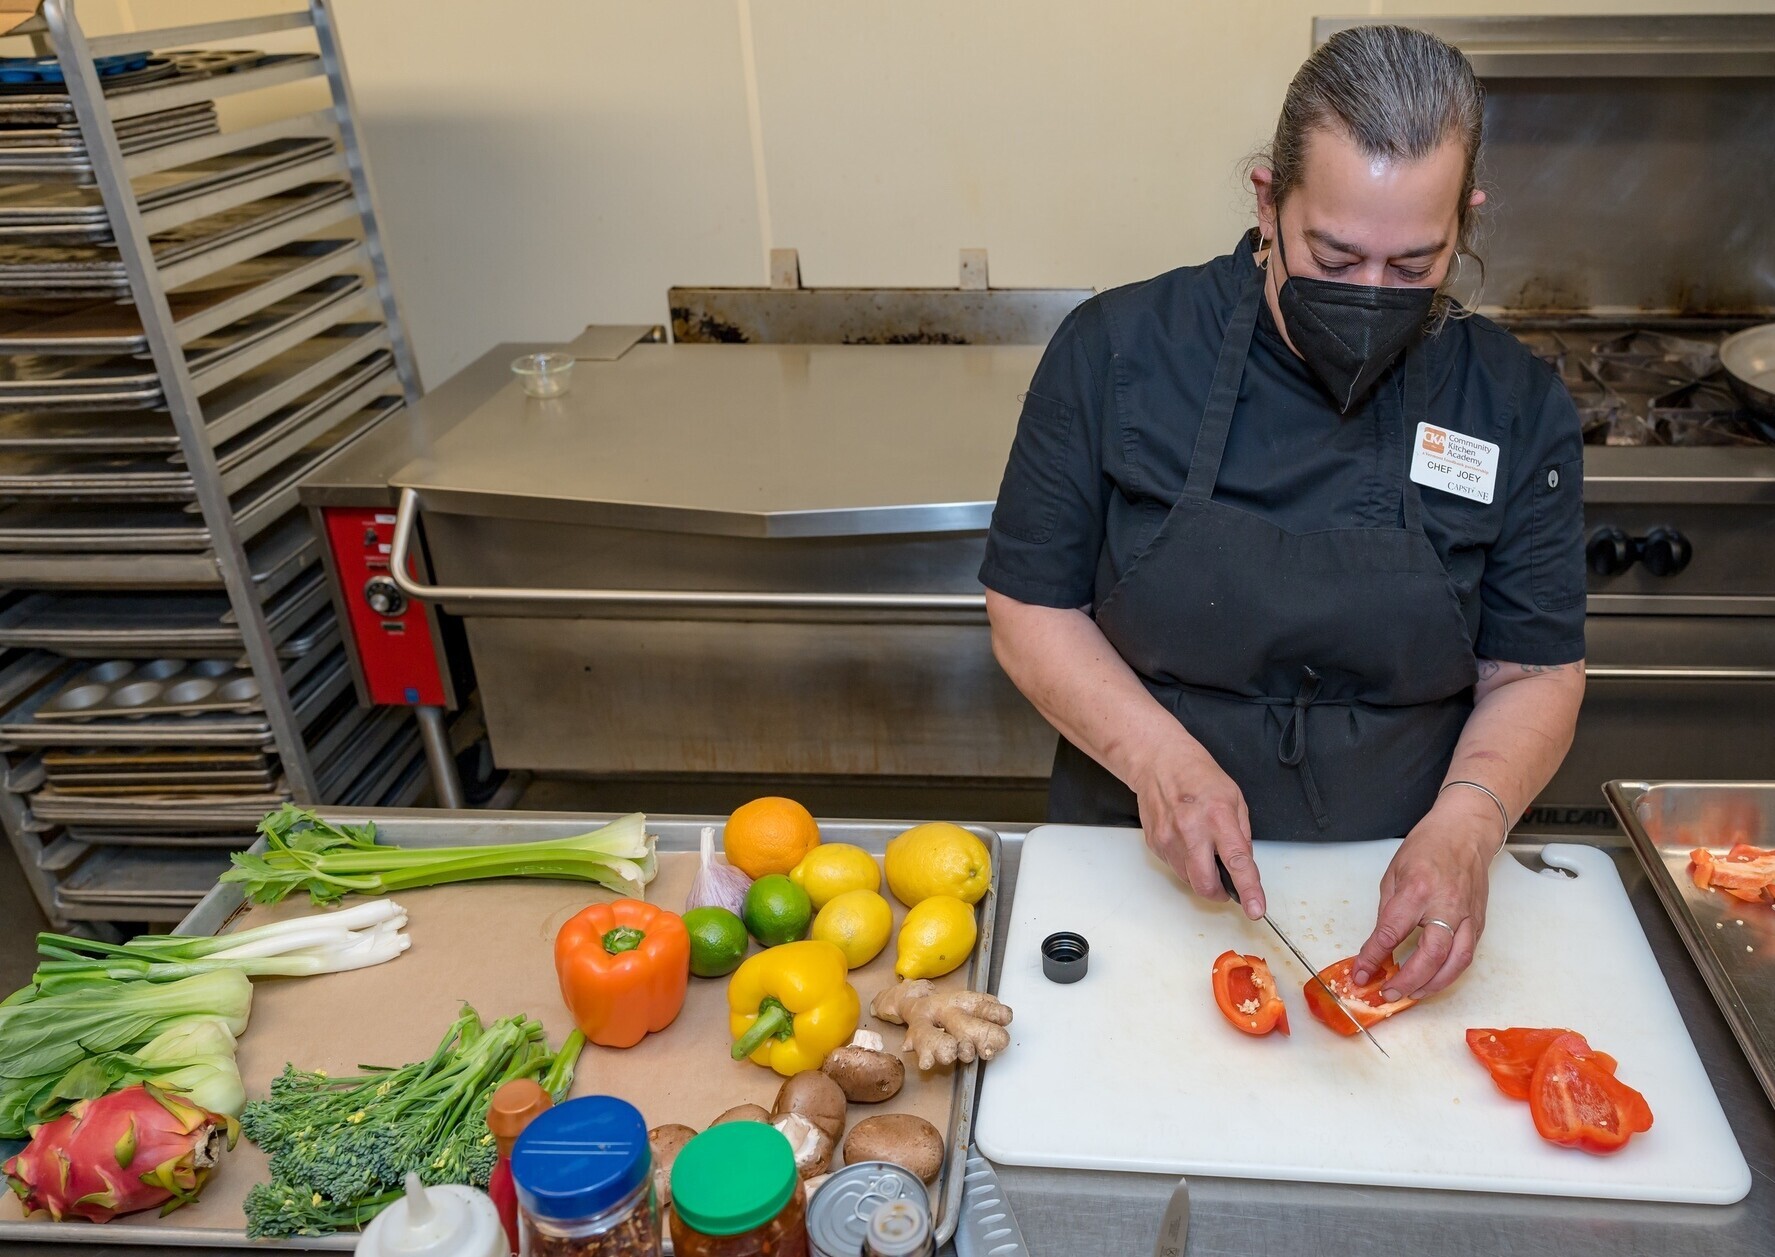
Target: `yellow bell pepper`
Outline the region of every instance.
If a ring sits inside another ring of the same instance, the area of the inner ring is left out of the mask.
[[[861,1009],[858,995],[847,979],[847,963],[842,950],[832,943],[807,939],[775,947],[748,958],[734,974],[729,984],[730,1030],[735,1039],[731,1054],[735,1061],[747,1058],[786,1077],[819,1068],[832,1051],[850,1041],[858,1024]]]

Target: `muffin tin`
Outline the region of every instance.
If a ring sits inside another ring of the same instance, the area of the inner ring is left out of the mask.
[[[250,712],[262,709],[260,686],[253,674],[227,659],[192,660],[163,658],[148,661],[108,660],[80,672],[38,711],[38,720],[87,720],[99,717],[127,717],[215,712]]]

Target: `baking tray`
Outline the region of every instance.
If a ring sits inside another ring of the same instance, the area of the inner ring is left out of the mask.
[[[83,136],[73,127],[14,145],[0,145],[0,177],[44,183],[61,182],[88,184],[94,182],[92,158]],[[118,149],[125,157],[150,152],[176,143],[217,135],[220,130],[214,106],[198,104],[165,111],[166,116],[158,125],[138,127],[117,136]]]
[[[338,325],[355,326],[380,312],[380,296],[357,274],[333,276],[301,294],[286,298],[238,325],[239,339],[218,339],[231,335],[226,330],[187,346],[187,360],[193,361],[193,381],[198,394],[205,394]]]
[[[0,565],[8,552],[92,555],[174,550],[202,551],[210,546],[210,532],[193,505],[134,503],[105,509],[96,505],[17,501],[0,507]],[[243,541],[250,541],[297,506],[299,483],[314,466],[352,442],[404,404],[399,396],[376,397],[361,410],[313,437],[290,457],[231,496],[237,530]]]
[[[126,97],[151,89],[183,85],[222,74],[279,63],[317,60],[316,53],[272,54],[246,49],[167,50],[152,55],[148,65],[139,71],[109,76],[100,81],[107,100]],[[48,84],[0,84],[0,123],[56,121],[75,117],[65,86]]]
[[[131,454],[179,451],[180,443],[169,415],[163,412],[102,413],[54,411],[0,413],[0,452],[27,451],[59,451],[116,454]]]
[[[0,242],[0,295],[32,297],[129,295],[128,276],[114,249],[91,246],[47,246]],[[202,218],[155,235],[151,244],[155,264],[163,268],[218,250],[223,246],[294,219],[316,209],[349,199],[349,183],[329,181],[307,185]]]
[[[63,831],[71,841],[86,846],[104,847],[197,848],[213,848],[225,850],[242,850],[244,839],[238,832],[228,833],[139,833],[95,827],[70,826]]]
[[[195,340],[339,271],[362,268],[365,260],[357,240],[329,238],[298,241],[220,270],[168,295],[169,307],[180,336]],[[0,352],[99,355],[145,355],[150,349],[133,304],[120,300],[55,301],[41,298],[33,300],[17,299],[0,304]],[[117,417],[99,414],[88,428],[113,423]]]
[[[370,357],[391,349],[387,329],[381,322],[339,323],[206,394],[204,401],[205,423],[212,445],[219,447]]]
[[[266,266],[226,268],[212,276],[229,282],[194,285],[169,297],[170,308],[179,330],[197,329],[186,337],[187,362],[195,373],[223,361],[228,353],[248,349],[313,311],[364,287],[362,274],[338,275],[329,273],[352,266],[351,241],[327,241],[330,251],[268,257]],[[0,353],[31,356],[20,360],[32,373],[14,372],[21,381],[28,378],[77,382],[110,359],[136,363],[138,371],[151,371],[146,338],[134,305],[115,300],[69,302],[40,299],[0,302]],[[300,272],[312,281],[299,291],[271,291],[257,303],[246,295],[272,281]],[[338,265],[326,265],[331,256],[339,259]],[[101,359],[100,365],[80,360]]]
[[[272,749],[276,741],[264,716],[241,715],[145,717],[139,720],[74,724],[32,720],[35,704],[29,699],[0,716],[0,743],[32,750],[56,748],[167,748],[190,749],[219,747]],[[340,709],[334,705],[351,690],[351,676],[342,650],[335,648],[327,652],[309,674],[290,686],[296,717],[311,748],[315,745],[321,716]]]
[[[439,887],[400,894],[416,946],[392,964],[310,981],[256,984],[253,1022],[241,1040],[239,1060],[249,1095],[259,1095],[288,1060],[308,1068],[349,1069],[361,1062],[422,1059],[464,999],[488,1018],[524,1012],[542,1019],[553,1043],[571,1028],[556,985],[550,950],[558,925],[602,892],[585,884],[511,881]],[[684,1011],[670,1029],[625,1052],[589,1046],[580,1062],[574,1094],[609,1093],[637,1102],[649,1126],[680,1121],[701,1130],[721,1110],[745,1102],[771,1103],[781,1080],[766,1069],[726,1059],[725,982],[693,980]],[[248,1187],[265,1178],[265,1158],[244,1139],[212,1178],[200,1200],[165,1219],[119,1219],[97,1230],[18,1219],[16,1201],[0,1204],[0,1238],[144,1244],[244,1245],[240,1203]],[[610,816],[549,813],[403,811],[333,808],[324,813],[348,821],[374,820],[385,840],[404,845],[443,846],[570,836],[607,822]],[[974,1064],[923,1081],[914,1067],[900,1096],[868,1112],[918,1112],[944,1130],[948,1159],[932,1194],[939,1244],[955,1232],[979,1069]],[[648,898],[678,908],[694,872],[700,827],[722,818],[649,818],[648,830],[658,835],[662,866]],[[313,911],[304,897],[273,907],[244,907],[239,886],[229,884],[208,893],[178,929],[185,934],[211,934]],[[992,884],[977,911],[981,932],[969,966],[938,981],[941,988],[986,990],[1003,853],[996,831],[970,825],[994,856]],[[878,855],[906,823],[827,821],[820,826],[826,841],[854,843]],[[892,948],[852,976],[864,1003],[864,1021],[897,1045],[903,1031],[868,1017],[869,996],[894,981]],[[350,1250],[359,1236],[350,1234],[254,1246]],[[524,923],[488,949],[485,931],[463,924],[493,920]],[[340,1007],[363,1010],[358,1017],[339,1018]]]
[[[99,718],[264,710],[257,678],[230,660],[161,658],[143,661],[115,659],[90,666],[69,679],[38,711],[36,719],[84,721]]]
[[[0,360],[0,407],[12,409],[92,408],[100,399],[127,398],[130,406],[158,406],[163,396],[153,360],[129,354],[100,358],[90,354],[13,352]],[[305,290],[283,298],[234,323],[191,341],[185,348],[186,361],[201,392],[206,384],[211,388],[277,354],[279,338],[297,336],[310,321],[326,325],[326,313],[367,291],[361,275],[334,275]],[[118,308],[128,321],[135,320],[134,309]],[[0,341],[0,353],[8,347]]]
[[[99,550],[73,554],[37,553],[21,554],[0,552],[0,583],[16,588],[66,588],[72,586],[95,589],[216,588],[222,583],[214,552],[190,554],[110,554]],[[246,546],[250,577],[263,597],[267,599],[319,560],[319,543],[302,508],[297,505]]]
[[[120,847],[94,851],[57,885],[57,898],[73,904],[102,905],[117,907],[196,905],[229,865],[226,853],[202,850],[144,850]],[[82,1237],[83,1241],[103,1240],[95,1226],[92,1234]]]
[[[169,208],[331,152],[333,143],[327,137],[299,137],[274,140],[168,170],[150,173],[132,180],[138,206],[143,213]],[[107,244],[115,240],[108,216],[98,192],[86,187],[62,185],[26,185],[0,188],[0,240],[36,244]],[[0,130],[0,146],[8,145],[11,134]],[[120,132],[134,120],[117,123]]]
[[[243,650],[240,628],[228,621],[232,611],[226,593],[43,592],[30,594],[0,614],[0,645],[48,649],[78,658],[141,657],[159,654],[188,658]],[[283,640],[329,601],[323,571],[314,567],[265,604],[265,617],[274,642]]]
[[[409,775],[415,762],[422,759],[421,738],[416,726],[409,721],[398,727],[395,735],[363,770],[360,776],[336,796],[346,806],[377,806],[395,790],[402,779]]]
[[[1607,799],[1632,842],[1649,879],[1770,1100],[1775,1105],[1775,921],[1770,906],[1749,903],[1695,886],[1688,870],[1690,851],[1702,846],[1721,853],[1736,843],[1775,847],[1775,783],[1611,781],[1604,788]]]
[[[184,502],[194,498],[194,485],[188,469],[173,463],[166,454],[130,455],[70,455],[32,451],[20,452],[0,451],[0,497],[78,502],[116,500],[143,502]]]
[[[409,711],[402,707],[357,708],[364,718],[341,743],[331,757],[323,759],[318,749],[313,756],[319,797],[329,799],[345,797],[354,784],[365,780],[371,768],[379,764],[386,770],[388,757],[407,735],[417,736],[417,725]]]

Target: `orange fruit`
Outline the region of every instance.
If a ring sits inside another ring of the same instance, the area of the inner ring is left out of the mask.
[[[755,880],[771,874],[789,874],[821,840],[817,823],[805,807],[791,799],[771,796],[753,800],[737,809],[728,819],[723,834],[724,853],[730,863]]]

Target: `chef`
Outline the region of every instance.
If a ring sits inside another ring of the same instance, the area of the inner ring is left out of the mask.
[[[1339,32],[1308,59],[1290,84],[1269,151],[1252,170],[1257,225],[1229,254],[1087,300],[1058,329],[1029,387],[993,516],[982,569],[995,653],[1009,677],[1061,734],[1050,784],[1050,820],[1143,827],[1147,843],[1201,896],[1218,897],[1217,853],[1254,920],[1266,903],[1250,842],[1404,839],[1381,883],[1377,925],[1357,956],[1357,982],[1421,930],[1386,998],[1438,992],[1469,965],[1485,925],[1489,866],[1514,822],[1553,775],[1570,745],[1583,691],[1582,435],[1573,404],[1551,371],[1498,326],[1459,307],[1448,289],[1473,290],[1482,271],[1470,243],[1485,194],[1474,185],[1482,132],[1483,92],[1463,54],[1430,35],[1391,25]]]

